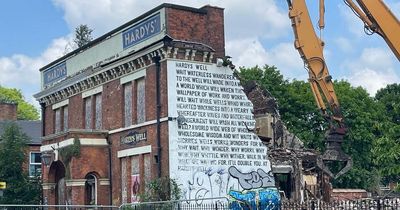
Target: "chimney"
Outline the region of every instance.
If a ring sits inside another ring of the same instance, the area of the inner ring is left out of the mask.
[[[0,121],[10,120],[12,121],[16,121],[17,119],[17,103],[9,102],[1,102],[0,100]]]

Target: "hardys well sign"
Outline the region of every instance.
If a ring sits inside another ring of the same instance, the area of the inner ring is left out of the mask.
[[[129,29],[122,34],[123,40],[123,47],[124,49],[137,44],[154,36],[160,33],[161,31],[161,23],[160,14],[158,14]]]
[[[61,79],[66,77],[67,75],[67,69],[66,64],[67,63],[63,62],[59,64],[51,68],[50,68],[43,73],[43,84],[46,85],[53,82]]]
[[[96,72],[98,70],[108,63],[110,63],[133,52],[137,51],[153,44],[163,39],[166,35],[165,8],[162,8],[147,15],[131,21],[119,28],[104,35],[95,40],[88,45],[83,47],[78,51],[68,54],[62,58],[58,64],[47,66],[41,69],[42,75],[42,81],[41,85],[43,90],[48,88],[68,77],[72,77],[83,72],[88,71]]]
[[[121,138],[121,144],[127,144],[134,145],[141,141],[146,141],[147,139],[147,131],[137,132],[139,131],[130,131],[126,136],[122,137]]]

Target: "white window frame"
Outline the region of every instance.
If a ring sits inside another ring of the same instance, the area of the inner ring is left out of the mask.
[[[30,152],[29,155],[29,161],[28,172],[30,177],[34,177],[34,176],[30,174],[30,169],[32,164],[33,165],[37,166],[37,165],[41,166],[41,157],[40,160],[38,163],[33,162],[32,158],[32,154],[39,154],[39,158],[41,153],[42,152]]]

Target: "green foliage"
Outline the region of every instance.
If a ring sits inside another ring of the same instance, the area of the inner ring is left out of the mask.
[[[381,89],[376,93],[375,98],[378,102],[382,104],[385,108],[386,113],[390,118],[392,122],[397,124],[400,125],[400,84],[389,84],[391,85],[387,85],[387,87]]]
[[[93,30],[88,27],[87,25],[83,24],[82,24],[75,28],[75,35],[74,42],[77,46],[79,48],[85,45],[91,41],[92,41],[93,38],[92,38],[91,34]]]
[[[18,104],[17,113],[17,118],[20,120],[38,120],[39,118],[39,113],[37,109],[31,104],[25,101],[24,97],[22,94],[21,90],[20,90],[13,88],[8,88],[0,86],[0,102],[16,103]]]
[[[41,188],[40,179],[29,179],[27,172],[21,173],[23,170],[22,166],[25,160],[26,155],[27,143],[29,142],[29,138],[24,134],[16,124],[10,122],[5,125],[3,129],[4,132],[0,138],[1,139],[0,148],[0,181],[3,181],[7,183],[7,189],[4,190],[4,196],[0,198],[0,203],[7,204],[39,204],[41,197]]]
[[[334,181],[334,187],[364,188],[375,192],[381,180],[399,180],[399,163],[400,151],[399,146],[400,128],[395,125],[400,125],[400,85],[390,85],[386,88],[379,91],[374,100],[362,87],[352,87],[348,81],[335,81],[335,89],[348,130],[342,149],[353,158],[354,166],[347,174]],[[286,81],[277,68],[266,65],[262,68],[257,67],[240,69],[239,75],[243,81],[256,80],[262,87],[267,89],[278,101],[280,114],[288,129],[302,140],[307,148],[324,151],[324,141],[325,131],[329,126],[318,111],[309,83],[304,81]]]
[[[175,180],[168,177],[163,177],[152,180],[145,187],[145,192],[139,196],[141,201],[143,202],[154,201],[164,201],[175,200],[179,200],[181,196],[181,191],[178,185]]]
[[[81,146],[80,141],[78,137],[75,137],[72,145],[65,147],[59,149],[59,154],[62,160],[65,165],[66,171],[66,177],[69,178],[70,178],[70,163],[73,157],[80,157],[80,150]]]
[[[388,130],[386,135],[376,139],[374,143],[372,151],[373,161],[374,164],[379,167],[381,174],[385,176],[385,183],[393,181],[395,182],[400,180],[400,139],[397,137],[400,133],[400,125],[392,125]]]
[[[382,176],[385,184],[389,182],[399,182],[400,178],[400,164],[399,166],[400,158],[400,84],[391,84],[379,90],[375,96],[377,103],[383,107],[383,115],[387,117],[389,120],[382,121],[379,125],[381,133],[380,132],[378,138],[374,141],[374,145],[372,150],[373,162],[376,166],[378,166]]]

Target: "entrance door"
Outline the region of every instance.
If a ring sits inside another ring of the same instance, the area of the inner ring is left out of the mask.
[[[64,177],[60,179],[59,180],[57,183],[57,204],[60,205],[66,205],[66,204],[65,200],[66,202],[65,189],[65,179]]]

